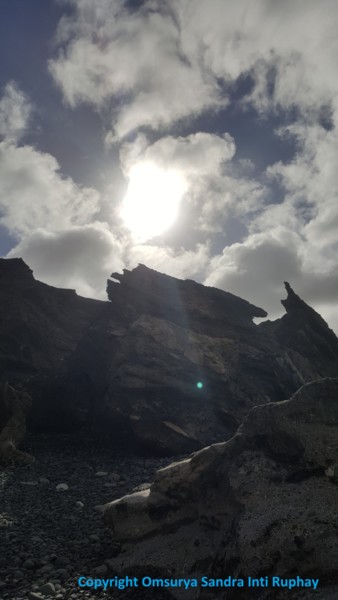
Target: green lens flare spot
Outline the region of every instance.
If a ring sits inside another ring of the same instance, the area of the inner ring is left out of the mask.
[[[200,380],[196,385],[197,389],[203,389],[203,384]]]

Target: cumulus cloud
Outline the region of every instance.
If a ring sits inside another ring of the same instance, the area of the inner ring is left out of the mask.
[[[13,142],[17,141],[22,137],[26,130],[28,125],[32,110],[32,106],[28,98],[20,89],[16,83],[12,81],[6,84],[4,88],[2,97],[0,101],[0,137]]]
[[[198,56],[188,58],[182,52],[180,44],[180,33],[174,18],[168,11],[161,12],[165,3],[149,2],[141,9],[131,14],[123,7],[123,3],[115,0],[107,0],[103,3],[91,3],[72,0],[73,16],[61,20],[58,31],[58,38],[61,48],[56,58],[51,59],[49,65],[50,72],[62,91],[66,102],[73,107],[85,101],[99,110],[113,99],[115,103],[113,112],[114,136],[121,139],[134,129],[145,125],[155,128],[166,126],[174,120],[185,117],[217,104],[218,94],[212,78],[198,67]]]
[[[95,217],[100,205],[100,195],[96,190],[76,184],[70,177],[63,176],[57,161],[52,155],[39,151],[28,145],[19,146],[18,142],[26,129],[31,111],[31,106],[25,95],[15,83],[8,83],[0,103],[0,132],[5,138],[0,144],[0,223],[17,241],[17,245],[9,252],[8,257],[22,257],[33,269],[37,278],[56,286],[76,288],[79,293],[87,296],[104,297],[105,281],[112,267],[120,269],[122,265],[121,258],[121,246],[109,229],[108,224],[95,222]]]
[[[283,227],[276,227],[274,231],[251,235],[242,243],[236,243],[224,249],[222,254],[212,258],[210,272],[205,280],[205,284],[221,288],[243,297],[267,310],[270,320],[285,314],[279,300],[285,296],[283,281],[288,281],[294,289],[296,293],[309,303],[327,319],[330,326],[338,330],[338,319],[334,312],[333,307],[337,302],[337,269],[328,269],[320,264],[316,270],[312,264],[310,269],[306,262],[308,247],[307,243],[302,236]]]
[[[1,180],[0,197],[0,222],[13,234],[20,236],[28,235],[38,227],[53,231],[65,229],[72,225],[79,225],[87,223],[94,215],[98,208],[99,195],[94,189],[78,186],[71,178],[62,176],[56,159],[50,154],[39,152],[30,146],[19,147],[3,141],[0,145],[0,176]]]
[[[335,0],[286,0],[282,2],[239,0],[232,2],[225,0],[147,0],[140,9],[130,12],[122,0],[64,0],[73,10],[60,21],[57,36],[57,50],[49,62],[50,73],[63,95],[64,102],[73,109],[85,102],[102,115],[107,129],[106,141],[120,144],[120,163],[125,177],[136,161],[149,160],[161,167],[179,169],[187,179],[188,189],[184,197],[186,223],[196,228],[195,248],[175,250],[165,245],[137,244],[107,235],[105,248],[115,248],[114,257],[120,256],[117,246],[121,243],[124,264],[130,267],[142,262],[173,275],[199,278],[245,297],[269,311],[271,316],[278,315],[284,279],[289,280],[297,292],[332,319],[332,305],[337,301],[336,274],[338,211],[338,184],[336,162],[338,146],[337,12]],[[20,91],[13,86],[5,95],[0,107],[6,116],[2,132],[11,141],[1,147],[3,189],[0,194],[3,224],[23,237],[22,248],[33,253],[34,239],[29,237],[35,226],[41,228],[39,241],[61,250],[61,238],[72,256],[70,240],[88,238],[90,221],[95,220],[100,201],[95,191],[82,188],[60,174],[56,160],[29,147],[17,148],[12,144],[26,128],[28,103],[20,99]],[[238,112],[252,106],[267,123],[270,116],[288,117],[290,124],[276,131],[282,138],[289,137],[295,142],[295,153],[288,161],[276,163],[260,174],[241,169],[235,154],[236,142],[229,134],[194,133],[183,137],[169,131],[174,123],[176,133],[183,118],[194,132],[194,117],[208,110],[225,109],[233,99],[234,83],[244,79],[253,85],[242,98],[236,98]],[[228,219],[234,216],[246,226],[249,235],[242,242],[226,246],[221,254],[211,257],[208,244],[196,244],[206,235],[224,231]],[[155,129],[157,141],[151,141],[140,130]],[[91,235],[98,235],[103,225],[96,225]],[[116,216],[115,205],[110,222],[111,227]],[[101,245],[103,256],[110,256]],[[90,285],[97,290],[97,282]]]
[[[207,244],[198,244],[196,248],[192,250],[187,250],[181,249],[176,251],[169,247],[144,244],[132,244],[123,257],[129,269],[134,268],[140,263],[145,264],[149,267],[171,276],[182,278],[193,278],[200,282],[203,279],[210,259],[209,249]]]
[[[52,232],[40,229],[36,231],[30,236],[25,238],[8,254],[8,258],[17,257],[23,257],[33,270],[35,278],[54,286],[58,287],[76,289],[77,293],[83,296],[106,300],[105,288],[107,279],[113,270],[119,271],[123,268],[121,243],[115,239],[107,224],[96,222],[87,225],[77,226],[58,232]]]
[[[262,113],[270,109],[288,109],[293,106],[317,112],[324,104],[337,103],[337,84],[336,72],[337,56],[335,0],[325,0],[320,4],[315,0],[275,2],[259,0],[253,3],[246,0],[234,2],[219,0],[194,0],[148,1],[138,10],[130,14],[122,1],[110,0],[97,4],[76,0],[70,0],[74,14],[61,20],[58,31],[59,53],[50,62],[50,71],[63,93],[65,100],[73,107],[84,101],[98,108],[114,99],[114,134],[121,138],[134,129],[145,125],[157,128],[184,117],[191,117],[210,107],[226,106],[229,101],[229,94],[219,87],[220,82],[228,84],[249,73],[255,82],[249,100]]]
[[[120,161],[122,170],[127,176],[134,165],[140,162],[149,162],[163,169],[173,169],[181,173],[187,183],[187,189],[183,200],[188,206],[190,213],[190,223],[201,231],[208,232],[214,232],[221,231],[226,219],[231,215],[248,215],[262,205],[266,191],[265,187],[246,173],[246,164],[243,169],[239,162],[235,167],[232,161],[236,149],[234,139],[227,133],[217,135],[204,132],[198,132],[184,137],[164,136],[154,143],[150,143],[144,134],[139,134],[134,141],[122,144],[120,151]]]
[[[180,28],[182,49],[189,56],[203,51],[203,63],[214,75],[227,81],[233,81],[243,74],[251,73],[255,83],[250,100],[254,102],[257,108],[263,111],[272,106],[286,108],[297,105],[307,109],[316,109],[329,99],[334,98],[337,81],[335,76],[337,53],[336,31],[337,23],[335,0],[325,0],[320,5],[316,0],[273,2],[268,0],[227,2],[220,0],[211,0],[207,3],[202,0],[174,0],[173,4]]]
[[[235,146],[234,139],[227,133],[219,135],[202,132],[198,132],[184,137],[164,136],[154,143],[150,145],[145,136],[141,134],[131,143],[124,143],[120,150],[121,169],[127,174],[133,164],[139,160],[152,162],[163,168],[171,168],[180,170],[188,177],[195,177],[211,176],[219,173],[222,164],[231,159],[235,153]]]

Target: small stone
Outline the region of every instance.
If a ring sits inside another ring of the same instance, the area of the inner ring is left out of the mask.
[[[53,583],[49,582],[43,585],[39,588],[39,592],[46,596],[55,596],[56,592]]]
[[[98,535],[94,534],[93,534],[89,536],[89,540],[93,543],[99,543],[100,541],[100,539]]]
[[[32,486],[36,486],[38,485],[38,481],[21,481],[20,483],[23,485]]]
[[[64,567],[69,564],[69,559],[65,557],[59,556],[61,557],[57,557],[55,561],[55,566],[56,568],[60,568]]]
[[[119,474],[113,472],[109,474],[109,479],[111,479],[113,481],[119,481],[121,478]]]
[[[108,473],[104,471],[97,471],[95,474],[96,477],[104,477],[108,475]]]
[[[33,536],[31,539],[32,543],[35,544],[42,544],[43,542],[43,540],[38,536]]]
[[[57,485],[56,486],[56,491],[67,491],[69,488],[67,484],[65,483],[61,483]]]
[[[76,508],[81,509],[84,507],[84,503],[80,501],[77,501],[75,504]]]
[[[46,565],[37,570],[37,574],[38,576],[43,575],[51,571],[52,570],[52,566],[50,565]]]
[[[14,576],[17,580],[24,579],[24,574],[21,570],[17,570],[14,572]]]
[[[59,578],[63,580],[63,579],[67,579],[69,577],[69,573],[68,570],[64,569],[57,569],[55,572]]]
[[[29,559],[28,559],[23,562],[22,567],[25,569],[34,569],[35,565],[35,562],[33,560]]]
[[[103,576],[107,574],[108,570],[108,569],[107,565],[103,564],[94,569],[94,574],[99,576]]]
[[[0,580],[0,590],[4,589],[7,585],[5,581]]]
[[[49,484],[50,482],[51,481],[47,478],[41,477],[39,479],[39,483],[44,484]]]
[[[29,600],[42,600],[42,596],[39,594],[35,592],[33,592],[31,591],[28,596]]]

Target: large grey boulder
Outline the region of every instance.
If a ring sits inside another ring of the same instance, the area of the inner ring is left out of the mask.
[[[294,573],[304,577],[319,577],[322,585],[333,578],[337,584],[338,544],[337,538],[338,474],[338,379],[326,378],[303,386],[288,400],[256,407],[252,409],[234,437],[228,441],[207,447],[188,458],[158,471],[151,487],[107,504],[104,508],[103,522],[112,530],[115,541],[122,543],[122,553],[109,562],[114,573],[141,573],[155,572],[160,577],[195,577],[206,575],[213,577],[278,575],[287,577]],[[183,592],[187,598],[204,597],[201,588]]]

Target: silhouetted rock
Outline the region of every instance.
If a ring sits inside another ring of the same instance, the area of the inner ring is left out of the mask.
[[[300,298],[293,290],[288,282],[284,282],[287,293],[287,298],[281,302],[287,312],[283,317],[273,322],[268,321],[259,325],[264,331],[273,335],[280,344],[287,348],[289,355],[291,350],[297,353],[292,355],[298,368],[305,373],[310,372],[313,379],[320,377],[337,375],[338,340],[335,334],[320,315]],[[309,363],[307,367],[303,359]],[[307,381],[310,376],[306,376]]]
[[[228,441],[205,448],[186,459],[158,471],[150,488],[124,497],[104,506],[104,523],[112,529],[114,540],[122,544],[122,553],[109,562],[112,573],[155,573],[159,577],[199,577],[207,575],[223,578],[229,575],[236,577],[257,577],[273,575],[290,577],[293,573],[305,578],[321,577],[321,587],[328,581],[337,581],[336,507],[338,500],[338,379],[327,378],[304,386],[289,400],[253,408],[234,437]],[[178,597],[197,598],[207,597],[200,588],[196,591],[176,593]]]
[[[23,384],[34,400],[28,427],[45,431],[71,431],[84,427],[107,433],[128,447],[136,446],[152,454],[179,454],[194,451],[206,445],[229,439],[252,406],[289,397],[302,384],[320,377],[337,373],[338,341],[320,316],[289,290],[286,315],[277,322],[255,326],[252,318],[267,316],[265,311],[230,293],[164,275],[141,265],[132,271],[125,270],[123,275],[113,274],[115,281],[108,280],[109,302],[80,298],[74,291],[58,289],[34,280],[31,270],[20,259],[1,260],[0,265],[0,307],[7,318],[0,322],[0,380]]]
[[[34,460],[31,456],[19,450],[19,447],[25,437],[26,431],[26,420],[27,414],[31,406],[31,399],[27,393],[14,388],[6,382],[0,385],[0,464],[5,465],[20,463],[24,463],[28,464]]]

